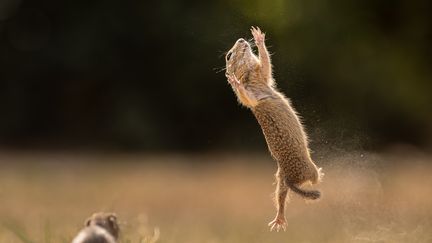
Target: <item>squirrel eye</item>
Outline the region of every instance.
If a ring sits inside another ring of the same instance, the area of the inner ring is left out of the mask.
[[[229,61],[232,55],[232,52],[229,52],[226,56],[226,60]]]

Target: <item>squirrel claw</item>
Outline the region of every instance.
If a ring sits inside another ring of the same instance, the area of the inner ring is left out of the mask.
[[[285,230],[286,232],[286,220],[284,218],[280,218],[277,217],[267,225],[270,226],[270,231],[276,230],[278,233],[282,228],[284,232]]]

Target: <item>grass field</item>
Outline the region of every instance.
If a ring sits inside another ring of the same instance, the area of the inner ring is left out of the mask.
[[[85,219],[95,211],[112,211],[117,213],[122,227],[121,242],[150,242],[155,231],[161,234],[156,242],[186,242],[190,243],[245,242],[432,242],[432,159],[423,155],[377,155],[352,153],[318,159],[317,163],[324,168],[325,176],[323,183],[317,187],[322,190],[323,198],[318,202],[307,202],[292,194],[286,213],[288,224],[287,232],[269,232],[267,224],[275,215],[275,210],[271,197],[274,190],[273,175],[276,169],[275,164],[267,154],[249,155],[138,155],[100,154],[22,153],[2,152],[0,158],[0,242],[43,242],[48,243],[69,242],[82,226]]]

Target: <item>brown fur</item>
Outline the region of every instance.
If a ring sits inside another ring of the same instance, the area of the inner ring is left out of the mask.
[[[116,215],[112,213],[96,213],[86,220],[85,224],[85,228],[81,230],[77,236],[74,239],[72,243],[116,243],[118,238],[119,232],[119,228]]]
[[[278,209],[276,217],[269,225],[273,229],[285,229],[286,225],[284,210],[287,194],[289,189],[308,199],[316,199],[320,197],[320,191],[304,191],[298,187],[307,182],[315,184],[324,176],[311,159],[308,146],[307,136],[299,119],[289,100],[274,87],[275,83],[272,74],[272,66],[269,54],[264,43],[265,35],[257,28],[252,27],[251,31],[258,49],[258,57],[254,54],[249,43],[240,38],[226,55],[226,75],[240,103],[252,110],[262,129],[271,155],[277,161],[278,169],[276,176],[277,187],[276,192],[276,198]]]

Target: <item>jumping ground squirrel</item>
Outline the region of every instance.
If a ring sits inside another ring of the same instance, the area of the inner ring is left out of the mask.
[[[251,31],[258,51],[258,56],[254,54],[250,43],[242,38],[238,39],[234,45],[226,54],[226,76],[238,99],[239,103],[251,109],[263,131],[270,153],[277,163],[278,169],[275,175],[277,187],[275,192],[277,207],[277,215],[269,224],[271,230],[286,229],[285,203],[289,189],[307,199],[318,199],[322,194],[316,190],[305,190],[300,188],[302,184],[309,182],[315,184],[322,180],[324,173],[313,162],[310,155],[307,136],[301,123],[289,99],[276,89],[273,77],[270,55],[265,45],[265,34],[257,27],[252,27]]]

